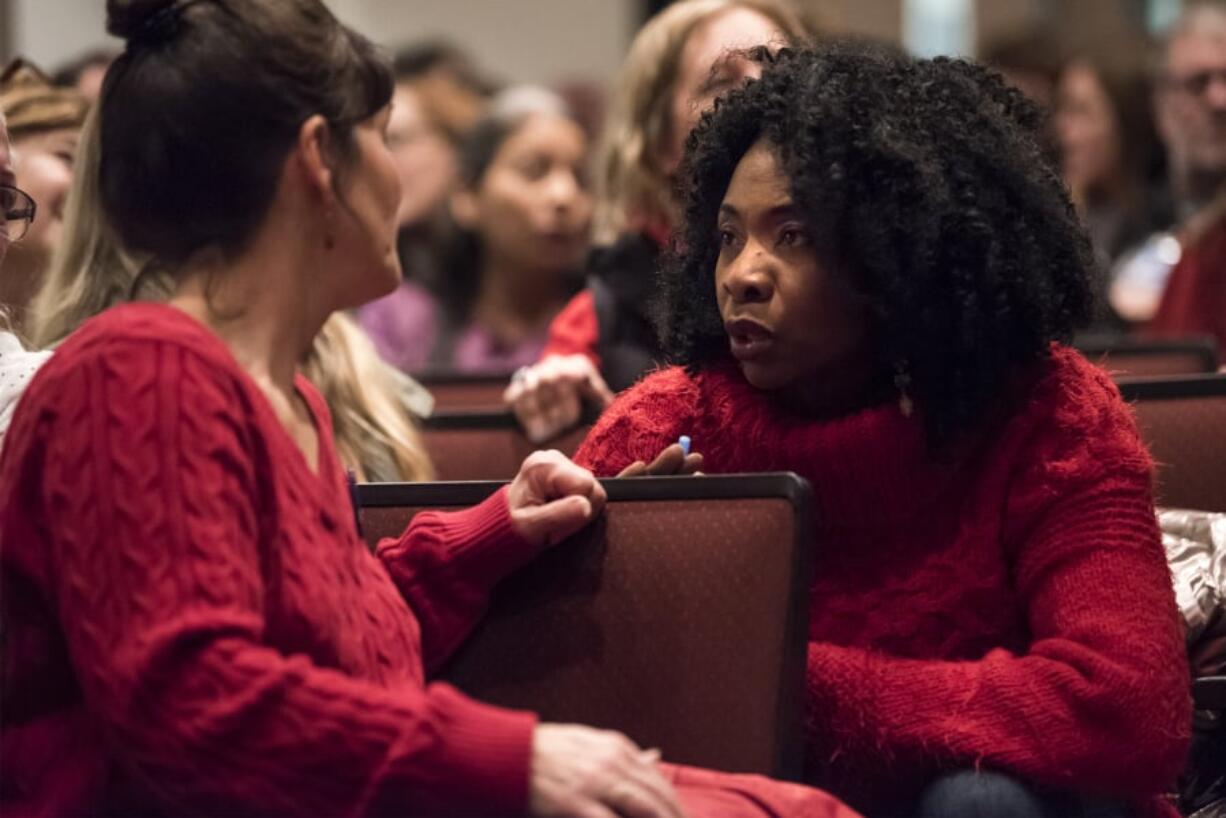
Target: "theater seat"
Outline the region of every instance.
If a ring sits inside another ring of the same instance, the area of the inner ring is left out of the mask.
[[[512,414],[504,410],[490,412],[453,410],[436,413],[422,422],[423,440],[440,481],[489,480],[510,480],[516,475],[523,460],[531,453],[539,449],[556,449],[570,457],[575,453],[590,429],[590,425],[581,425],[551,441],[537,445],[528,440]]]
[[[414,378],[434,396],[436,411],[448,411],[456,409],[496,412],[504,409],[503,394],[510,382],[512,373],[506,372],[479,373],[474,374],[440,370],[414,373]]]
[[[1078,339],[1074,346],[1088,359],[1110,371],[1115,378],[1162,377],[1215,372],[1219,364],[1217,343],[1211,336],[1192,336],[1176,339],[1097,338],[1090,337]]]
[[[1158,464],[1155,489],[1156,503],[1161,506],[1226,512],[1226,373],[1163,378],[1126,379],[1118,383],[1125,400],[1132,403],[1144,439]]]
[[[669,761],[798,780],[801,772],[801,705],[805,656],[811,516],[809,486],[793,474],[604,480],[610,500],[599,523],[547,553],[501,586],[485,619],[441,675],[481,701],[534,710],[547,720],[582,723],[622,730],[643,746],[661,748]],[[398,534],[419,509],[465,507],[486,498],[499,484],[434,484],[368,484],[359,487],[362,525],[368,542]]]

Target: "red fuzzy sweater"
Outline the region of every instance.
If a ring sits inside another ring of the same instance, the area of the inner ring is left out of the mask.
[[[1190,731],[1189,675],[1178,616],[1151,500],[1151,462],[1128,411],[1108,378],[1070,350],[1057,348],[1024,388],[1009,416],[944,463],[927,457],[919,417],[905,418],[894,404],[826,422],[792,416],[726,364],[691,377],[676,367],[653,374],[620,397],[595,428],[575,458],[601,475],[612,475],[634,460],[648,461],[682,434],[690,435],[709,473],[791,470],[810,480],[815,494],[816,572],[811,588],[807,729],[812,779],[865,812],[891,813],[941,771],[977,767],[1001,769],[1047,787],[1129,799],[1155,812],[1164,811],[1157,795],[1171,785],[1183,762]]]
[[[534,716],[478,704],[443,684],[426,685],[424,676],[462,641],[497,581],[537,552],[512,531],[504,491],[465,513],[420,513],[400,539],[382,541],[373,557],[358,537],[345,481],[333,447],[327,408],[307,381],[297,382],[320,430],[318,469],[313,473],[256,386],[215,336],[173,308],[146,304],[117,308],[90,322],[68,340],[33,382],[19,407],[0,465],[0,600],[3,616],[0,812],[7,818],[26,815],[241,814],[335,816],[374,812],[397,815],[517,815],[526,809]],[[807,787],[665,765],[688,815],[733,818],[857,818],[833,798]]]

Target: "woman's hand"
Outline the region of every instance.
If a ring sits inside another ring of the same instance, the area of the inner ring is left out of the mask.
[[[531,769],[529,813],[535,816],[566,816],[573,818],[683,818],[683,813],[671,786],[663,777],[656,766],[658,751],[643,751],[622,734],[575,725],[539,724],[534,733]]]
[[[586,402],[603,409],[613,401],[614,395],[590,360],[585,355],[549,356],[534,366],[524,368],[518,371],[504,394],[504,400],[510,407],[531,441],[538,444],[552,439],[580,422]]]
[[[689,475],[699,474],[703,464],[703,456],[699,453],[687,454],[680,444],[672,444],[664,449],[649,465],[641,461],[637,461],[628,466],[619,473],[618,477]]]
[[[591,522],[602,510],[606,501],[606,491],[590,472],[575,464],[558,451],[537,451],[527,457],[508,491],[508,501],[513,527],[522,538],[541,547],[556,544]]]

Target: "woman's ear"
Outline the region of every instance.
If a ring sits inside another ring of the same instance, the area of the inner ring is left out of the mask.
[[[336,197],[335,187],[336,148],[331,130],[326,120],[320,115],[313,115],[304,122],[300,128],[296,148],[297,158],[309,188],[317,193],[329,205]]]
[[[474,229],[479,219],[479,209],[475,193],[466,188],[461,188],[452,192],[448,202],[451,215],[454,221],[462,228],[470,231]]]

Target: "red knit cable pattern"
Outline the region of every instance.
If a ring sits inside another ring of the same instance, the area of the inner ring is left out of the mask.
[[[322,436],[318,474],[312,473],[258,391],[214,336],[171,307],[136,305],[108,312],[72,337],[35,380],[20,406],[0,467],[1,568],[4,612],[3,812],[7,815],[44,812],[129,812],[150,801],[176,813],[345,815],[377,810],[436,815],[454,811],[520,812],[526,802],[533,716],[483,706],[442,685],[424,686],[422,662],[435,663],[464,636],[499,576],[530,558],[532,549],[513,534],[502,494],[466,513],[422,515],[401,539],[381,545],[382,564],[358,540],[341,471],[327,435]],[[321,429],[329,429],[325,408],[308,384],[299,382]]]
[[[1156,813],[1166,809],[1157,795],[1172,783],[1184,759],[1190,726],[1189,680],[1178,618],[1152,507],[1149,460],[1125,405],[1108,379],[1069,350],[1058,349],[1009,417],[946,463],[927,457],[919,421],[890,406],[820,423],[789,416],[728,366],[690,377],[676,368],[648,377],[608,409],[576,458],[606,476],[637,459],[648,460],[683,433],[691,436],[710,473],[795,470],[814,485],[818,538],[811,608],[807,722],[811,779],[867,812],[895,807],[941,771],[980,766],[1011,772],[1044,786],[1128,799]]]

